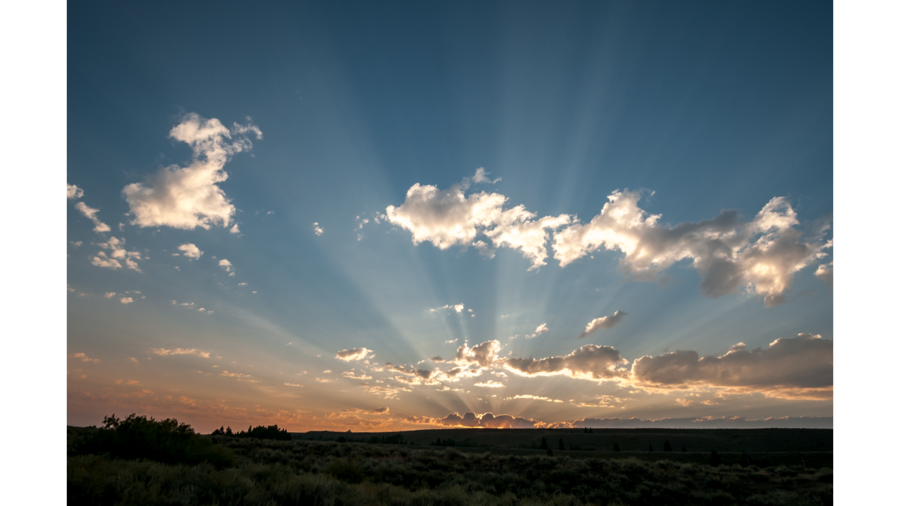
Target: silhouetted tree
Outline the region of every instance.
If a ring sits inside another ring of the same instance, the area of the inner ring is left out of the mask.
[[[664,440],[664,451],[667,452],[672,452],[673,450],[671,445],[667,439],[665,442]]]
[[[584,429],[584,433],[588,433],[588,429],[586,426]]]
[[[546,440],[543,436],[540,445],[540,449],[548,449],[548,445]]]
[[[686,446],[683,445],[682,448],[682,452],[687,452],[687,450]]]
[[[651,442],[649,445],[649,451],[652,451],[650,452],[654,451],[652,444]]]
[[[343,436],[339,436],[336,441],[339,443],[346,443],[347,441],[345,437]]]
[[[561,450],[565,450],[565,447],[562,439],[560,438],[558,442],[558,449]]]
[[[710,465],[714,467],[716,467],[722,464],[723,462],[722,458],[719,455],[714,449],[711,453],[710,458]]]
[[[551,449],[548,448],[547,451],[547,455],[551,457],[554,455]]]
[[[618,444],[616,443],[615,442],[613,449],[614,452],[620,452],[620,448]]]
[[[593,433],[593,432],[592,428],[587,429],[589,430],[589,433]]]

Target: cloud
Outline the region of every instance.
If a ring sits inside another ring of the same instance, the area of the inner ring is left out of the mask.
[[[535,221],[536,215],[528,211],[521,205],[508,209],[503,209],[508,198],[500,194],[481,192],[466,196],[465,192],[472,182],[488,181],[480,169],[473,179],[465,178],[463,182],[442,191],[435,186],[415,184],[408,190],[404,203],[398,207],[387,206],[385,216],[389,222],[411,232],[413,243],[418,244],[428,241],[440,249],[445,250],[455,245],[466,247],[475,245],[477,235],[483,235],[494,243],[494,247],[504,246],[520,250],[532,263],[530,270],[545,265],[547,234],[547,229],[553,229],[570,222],[569,216],[545,217]],[[494,256],[485,242],[480,240],[477,247],[482,254]]]
[[[491,380],[488,381],[476,383],[473,385],[477,387],[494,388],[505,388],[505,384]]]
[[[350,379],[357,380],[368,380],[372,379],[372,377],[363,373],[358,375],[353,371],[346,371],[341,374],[342,376]]]
[[[648,279],[677,262],[688,258],[701,277],[701,289],[706,296],[715,297],[736,292],[742,288],[763,297],[767,308],[782,303],[793,279],[793,274],[823,255],[822,250],[830,246],[817,236],[806,242],[797,227],[799,220],[786,197],[775,197],[768,202],[752,221],[745,223],[739,222],[737,211],[724,211],[715,219],[693,223],[683,223],[670,228],[659,224],[661,215],[651,215],[639,207],[640,191],[613,192],[599,214],[587,224],[574,223],[554,236],[554,257],[563,267],[601,248],[624,253],[625,257],[620,260],[620,267],[625,273]]]
[[[83,353],[79,352],[72,355],[70,355],[74,358],[80,358],[82,362],[86,362],[99,363],[100,359],[93,359],[87,356]]]
[[[83,196],[84,193],[83,190],[75,185],[71,185],[67,184],[67,199],[77,199]]]
[[[759,420],[748,420],[744,417],[714,417],[645,419],[633,418],[628,419],[614,418],[586,418],[572,422],[574,427],[607,428],[757,428],[833,428],[833,417],[788,417],[776,418],[772,417]]]
[[[539,396],[528,394],[520,394],[513,397],[509,397],[504,400],[538,400],[557,403],[563,403],[564,401],[557,399],[552,399],[547,397]]]
[[[361,414],[380,415],[389,413],[389,407],[381,407],[383,408],[363,409],[357,408],[345,409],[341,411],[344,413]]]
[[[133,302],[133,301],[132,297],[122,297],[120,300],[122,304],[129,304]]]
[[[100,209],[95,209],[88,206],[83,202],[77,202],[74,207],[95,224],[94,232],[101,233],[110,231],[110,227],[106,224],[101,222],[96,216]]]
[[[749,350],[738,344],[722,356],[705,356],[701,358],[696,351],[678,351],[666,353],[660,356],[644,356],[635,360],[632,369],[634,379],[638,382],[659,387],[677,388],[689,385],[703,385],[728,388],[738,391],[756,391],[772,397],[827,399],[832,397],[833,383],[833,341],[824,339],[819,335],[800,334],[795,338],[780,338],[772,342],[767,349]]]
[[[460,313],[464,310],[464,304],[462,303],[452,305],[446,305],[438,308],[430,309],[430,312],[436,312],[442,310],[450,310],[455,312]]]
[[[540,359],[526,358],[509,358],[503,360],[503,364],[506,369],[523,376],[532,377],[536,376],[565,375],[573,378],[595,380],[626,379],[629,375],[628,371],[617,366],[628,364],[628,360],[622,358],[619,352],[610,346],[600,346],[589,344],[567,355],[549,357]]]
[[[806,238],[798,228],[800,222],[786,197],[774,197],[749,223],[739,220],[737,211],[729,210],[710,220],[667,226],[660,223],[661,215],[648,213],[638,206],[642,193],[638,191],[613,191],[599,213],[586,225],[568,215],[538,217],[520,205],[506,209],[507,197],[497,193],[465,193],[471,183],[487,181],[482,174],[441,191],[436,186],[413,184],[401,206],[387,206],[385,217],[393,224],[411,232],[413,244],[429,242],[440,249],[473,246],[490,258],[498,247],[517,249],[532,262],[529,271],[546,265],[547,243],[552,232],[553,257],[564,267],[600,249],[621,252],[620,269],[634,279],[648,280],[679,261],[689,260],[701,278],[701,290],[706,296],[717,297],[744,289],[763,298],[766,306],[770,307],[783,303],[795,273],[827,254],[823,251],[832,246],[832,241],[824,241],[825,232],[830,228],[830,217],[818,224],[812,236]]]
[[[188,166],[182,167],[175,165],[165,167],[149,177],[145,183],[134,183],[124,187],[123,193],[134,218],[130,223],[142,227],[169,226],[175,228],[191,230],[198,226],[208,230],[212,224],[226,227],[230,224],[235,208],[218,185],[229,177],[223,168],[234,154],[253,148],[248,134],[255,134],[257,139],[262,139],[262,132],[252,124],[244,126],[235,123],[232,128],[226,128],[217,118],[206,119],[194,113],[188,113],[169,133],[170,138],[189,144],[193,151],[192,161]],[[237,233],[237,229],[233,227],[232,232]]]
[[[394,387],[382,385],[374,385],[367,382],[360,384],[366,392],[384,397],[386,399],[398,399],[398,394],[401,392],[410,392],[411,389],[404,387]]]
[[[815,273],[816,276],[827,284],[830,289],[833,288],[833,262],[827,265],[823,264],[819,265]]]
[[[363,347],[361,348],[348,349],[342,350],[337,352],[335,358],[345,361],[354,361],[363,360],[367,358],[371,358],[369,354],[373,353],[372,350]]]
[[[605,316],[595,319],[588,323],[584,332],[577,337],[581,338],[586,337],[601,329],[611,329],[620,323],[620,321],[629,314],[618,310],[611,316]]]
[[[412,423],[421,423],[451,426],[498,428],[536,428],[546,425],[539,421],[505,414],[495,416],[491,413],[484,413],[480,415],[470,412],[468,412],[461,416],[454,412],[442,418],[418,417],[411,417],[406,420]]]
[[[549,330],[546,323],[542,323],[536,328],[534,333],[532,334],[525,335],[525,338],[528,339],[536,337],[538,335],[548,332]],[[510,337],[510,339],[514,339],[518,335]]]
[[[196,355],[203,358],[209,358],[211,353],[202,351],[195,349],[188,349],[176,348],[172,349],[158,348],[151,348],[150,351],[158,355],[163,356],[186,355]]]
[[[124,246],[125,240],[112,237],[106,242],[97,244],[102,248],[110,250],[109,256],[103,251],[98,252],[92,259],[92,265],[114,269],[118,269],[122,267],[120,260],[125,262],[126,266],[130,269],[138,272],[142,272],[135,260],[141,260],[141,253],[137,251],[126,251]]]
[[[394,365],[389,362],[386,362],[382,370],[396,372],[408,376],[412,376],[418,379],[414,382],[404,381],[406,379],[399,377],[395,379],[409,383],[420,384],[420,382],[428,382],[432,377],[434,371],[415,368],[414,366],[404,366]]]
[[[315,235],[320,236],[324,233],[324,228],[320,227],[318,222],[314,222],[313,224],[313,228]]]
[[[186,243],[178,246],[178,250],[183,252],[183,256],[193,259],[199,259],[203,255],[203,251],[200,250],[197,246],[192,243]]]
[[[105,298],[110,299],[116,295],[116,293],[114,292],[106,292],[104,295]]]
[[[469,348],[467,344],[458,347],[454,360],[457,363],[462,365],[469,364],[476,364],[483,368],[489,368],[497,361],[499,353],[502,347],[498,340],[489,340]]]
[[[225,271],[229,273],[229,276],[234,276],[233,268],[233,264],[229,261],[226,259],[221,259],[218,263],[218,265],[224,269]]]

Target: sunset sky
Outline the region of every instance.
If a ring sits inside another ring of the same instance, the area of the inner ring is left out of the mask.
[[[380,431],[460,426],[832,427],[834,310],[832,5],[814,2],[516,2],[364,2],[270,3],[252,11],[219,3],[69,4],[67,51],[67,416],[69,425],[100,425],[104,415],[135,413],[187,422],[199,430],[275,423],[290,430]]]

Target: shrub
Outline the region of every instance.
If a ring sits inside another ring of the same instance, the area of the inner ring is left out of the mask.
[[[166,463],[181,463],[191,465],[207,462],[220,469],[234,464],[234,453],[229,449],[213,444],[211,440],[201,437],[187,424],[179,424],[176,419],[157,420],[132,414],[123,420],[116,418],[114,414],[104,418],[104,427],[75,445],[75,454],[109,454],[112,458],[131,459],[146,459]]]

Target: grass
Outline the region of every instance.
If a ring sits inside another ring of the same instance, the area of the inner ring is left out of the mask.
[[[70,450],[67,479],[69,504],[171,504],[264,505],[287,504],[322,505],[573,505],[590,504],[613,505],[812,505],[833,504],[831,465],[818,467],[804,453],[804,462],[763,466],[746,462],[744,466],[730,460],[736,454],[721,452],[725,464],[717,467],[692,461],[679,452],[652,452],[656,461],[638,459],[639,452],[605,453],[601,458],[574,450],[554,451],[553,458],[544,454],[508,454],[512,451],[535,450],[510,448],[442,447],[300,440],[280,441],[215,437],[209,439],[235,456],[233,466],[218,469],[207,462],[194,465],[115,459],[107,455],[82,455]],[[708,461],[710,455],[694,451],[696,459]]]

